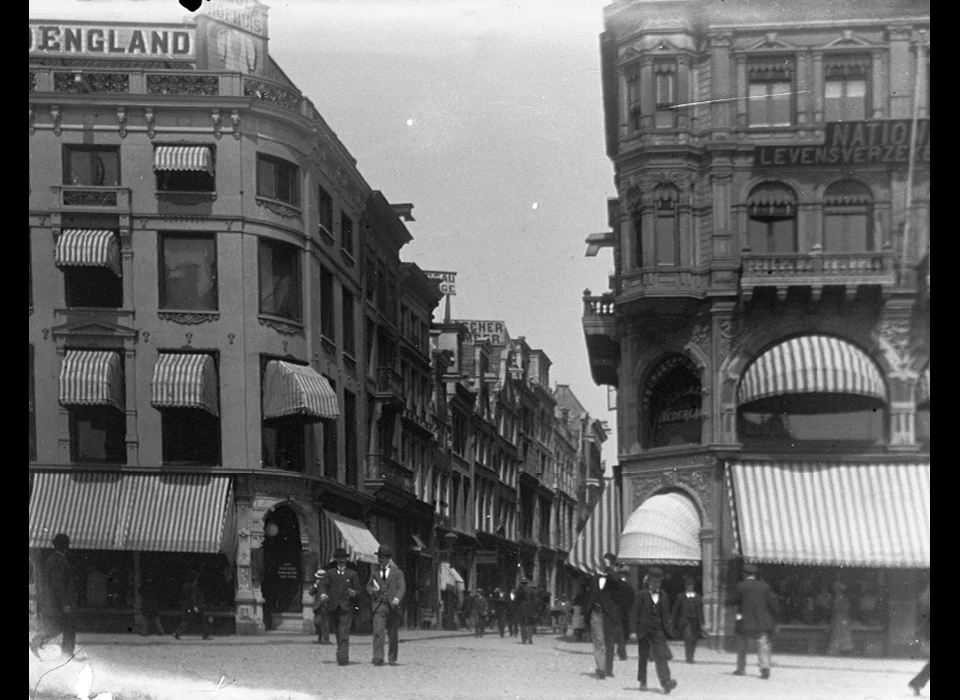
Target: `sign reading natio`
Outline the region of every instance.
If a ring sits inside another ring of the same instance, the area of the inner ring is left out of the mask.
[[[453,323],[461,324],[467,327],[468,333],[467,342],[476,342],[480,340],[488,340],[492,345],[499,346],[507,345],[508,337],[504,321],[468,320],[454,320]]]
[[[29,21],[29,55],[34,56],[57,57],[78,57],[143,58],[193,61],[196,57],[195,28],[178,25],[146,25],[94,24],[79,22],[62,23],[54,22]]]
[[[910,158],[911,120],[874,120],[850,122],[831,122],[827,124],[825,142],[821,145],[755,146],[754,167],[813,167],[881,164],[907,164]],[[930,119],[918,120],[915,144],[915,162],[925,164],[930,163]]]
[[[440,292],[445,295],[451,296],[456,295],[455,284],[456,272],[430,271],[423,271],[428,278],[440,281]]]

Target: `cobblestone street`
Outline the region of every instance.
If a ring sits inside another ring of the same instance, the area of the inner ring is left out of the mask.
[[[489,634],[479,639],[462,632],[402,631],[398,666],[373,667],[370,635],[352,637],[349,667],[336,665],[333,646],[319,646],[307,635],[275,635],[255,637],[223,637],[204,642],[198,638],[144,637],[133,635],[78,635],[78,651],[84,661],[75,660],[59,668],[56,643],[41,651],[42,662],[29,655],[30,698],[47,699],[71,697],[79,673],[86,662],[94,671],[92,694],[111,692],[114,700],[179,700],[192,697],[212,697],[218,700],[309,700],[320,698],[454,699],[459,698],[510,699],[653,698],[662,696],[652,664],[649,669],[650,692],[638,694],[635,641],[629,648],[629,660],[615,662],[615,677],[602,681],[593,677],[592,645],[546,634],[536,634],[533,645],[522,646],[518,639]],[[771,680],[760,680],[753,656],[745,677],[733,677],[734,655],[700,648],[696,665],[683,664],[681,644],[673,643],[672,673],[680,685],[670,696],[689,699],[736,700],[754,698],[786,700],[892,700],[913,697],[906,683],[923,665],[923,660],[839,658],[775,655]],[[923,696],[931,697],[929,684]]]

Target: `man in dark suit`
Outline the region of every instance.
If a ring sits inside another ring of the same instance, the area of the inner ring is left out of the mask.
[[[653,658],[658,679],[665,695],[677,686],[677,681],[671,678],[668,662],[673,656],[667,644],[667,636],[673,636],[669,599],[666,592],[661,590],[663,574],[659,568],[653,566],[647,573],[648,587],[642,588],[638,595],[637,606],[638,670],[638,679],[641,691],[647,690],[647,666],[649,658]]]
[[[519,600],[518,592],[516,588],[511,588],[507,595],[506,606],[509,634],[510,638],[518,635],[519,618],[519,614],[518,610]]]
[[[705,622],[704,618],[702,597],[695,590],[695,582],[692,576],[685,576],[685,593],[679,596],[674,604],[672,613],[674,628],[682,637],[684,642],[685,655],[687,663],[694,663],[695,650],[698,642],[702,635]]]
[[[38,590],[37,610],[40,624],[40,629],[30,642],[29,646],[32,653],[39,659],[39,649],[53,638],[62,633],[63,637],[61,653],[64,658],[71,658],[74,654],[76,636],[73,616],[76,605],[76,595],[72,567],[68,557],[70,542],[68,535],[59,532],[52,540],[54,551],[44,562]]]
[[[517,613],[520,622],[521,644],[533,644],[533,636],[536,623],[537,607],[537,603],[535,591],[529,588],[527,579],[523,578],[520,581],[520,586],[516,593],[517,597]]]
[[[758,579],[756,566],[748,563],[743,566],[744,580],[739,583],[732,593],[728,603],[737,606],[737,624],[738,648],[735,675],[745,675],[748,642],[752,639],[758,640],[759,646],[758,654],[761,678],[768,679],[770,675],[771,659],[771,635],[774,631],[779,613],[779,605],[776,597],[767,583]]]
[[[622,587],[626,585],[615,571],[616,555],[608,553],[603,556],[604,570],[592,578],[588,584],[584,615],[588,619],[593,643],[596,676],[600,679],[613,676],[613,662],[617,641],[622,623],[621,603],[624,597]]]
[[[507,624],[507,613],[508,599],[505,593],[496,587],[491,598],[491,602],[496,618],[496,622],[500,638],[504,637]]]
[[[348,555],[345,549],[339,547],[334,554],[336,565],[327,570],[326,576],[318,579],[317,587],[320,592],[320,602],[326,605],[328,618],[335,632],[337,646],[336,655],[338,664],[343,666],[349,664],[349,639],[355,600],[359,596],[360,586],[359,577],[355,571],[347,567]]]
[[[380,667],[383,663],[384,651],[384,637],[388,638],[388,657],[389,665],[396,666],[398,654],[398,628],[402,616],[401,605],[406,592],[404,575],[392,559],[392,550],[387,545],[381,545],[378,550],[378,566],[374,568],[367,586],[367,591],[371,599],[373,624],[373,664]]]

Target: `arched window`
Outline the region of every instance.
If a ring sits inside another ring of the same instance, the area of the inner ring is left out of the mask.
[[[659,365],[650,376],[643,398],[642,409],[645,422],[648,448],[701,443],[701,395],[702,387],[699,370],[688,358],[675,354]]]
[[[675,187],[668,185],[660,185],[653,191],[654,215],[654,253],[657,266],[676,266],[679,261],[679,242],[677,209],[679,201],[679,191]]]
[[[823,251],[828,252],[863,252],[875,250],[876,244],[872,222],[873,216],[873,201],[871,192],[864,184],[851,180],[843,180],[833,184],[825,191],[823,214]]]
[[[738,420],[739,440],[747,448],[803,449],[867,447],[884,441],[886,422],[886,387],[883,377],[875,363],[859,348],[841,339],[823,335],[807,335],[793,338],[773,346],[756,359],[745,371],[738,389]]]
[[[748,198],[748,244],[752,253],[760,254],[781,253],[793,253],[797,251],[796,197],[792,189],[780,183],[763,183],[753,189]]]

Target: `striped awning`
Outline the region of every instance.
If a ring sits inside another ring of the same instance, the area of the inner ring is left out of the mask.
[[[916,402],[918,406],[930,405],[930,367],[929,365],[919,377],[916,388]]]
[[[732,499],[738,525],[741,552],[745,561],[846,566],[909,568],[925,568],[930,566],[930,469],[928,463],[888,464],[868,464],[781,463],[745,461],[730,464]]]
[[[334,418],[339,417],[339,411],[336,394],[327,379],[308,366],[298,365],[276,360],[267,363],[264,379],[263,418],[268,419],[292,415],[299,415],[311,419]]]
[[[116,233],[110,230],[84,229],[68,229],[63,231],[57,239],[55,254],[55,266],[60,267],[83,266],[92,267],[107,267],[118,276],[122,276],[119,245]]]
[[[378,563],[377,552],[379,543],[364,523],[325,510],[326,517],[322,525],[322,542],[321,561],[328,562],[333,559],[335,548],[342,547],[348,552],[349,560],[355,562],[360,561],[374,564]]]
[[[568,557],[567,564],[588,574],[599,573],[603,568],[602,556],[608,552],[617,554],[622,526],[622,510],[621,491],[612,478],[603,479],[604,487],[600,497],[577,539]]]
[[[678,493],[667,493],[651,496],[630,515],[620,536],[619,561],[632,564],[671,564],[694,565],[699,564],[702,558],[700,542],[700,517],[693,502],[687,497]]]
[[[818,393],[849,394],[886,400],[886,385],[878,367],[861,349],[839,338],[821,335],[808,335],[794,338],[773,346],[751,364],[744,374],[738,390],[738,403],[742,405],[764,398],[789,394],[814,394]]]
[[[49,547],[52,537],[60,531],[69,534],[72,548],[87,549],[215,553],[236,546],[223,535],[229,532],[233,515],[231,482],[228,476],[204,474],[127,474],[89,473],[40,473],[35,476],[30,498],[29,515],[29,538],[31,547]]]
[[[439,568],[439,576],[440,590],[444,590],[448,588],[453,588],[462,592],[465,588],[465,584],[462,577],[453,566],[446,562],[441,562]]]
[[[59,380],[59,402],[63,405],[109,405],[121,410],[125,408],[123,371],[120,354],[114,351],[67,350],[61,368]]]
[[[217,373],[213,356],[203,353],[161,353],[155,366],[151,387],[151,405],[158,408],[196,408],[206,410],[214,416],[218,416],[218,386]]]
[[[154,171],[196,171],[213,172],[211,147],[206,146],[159,146],[155,147]]]

